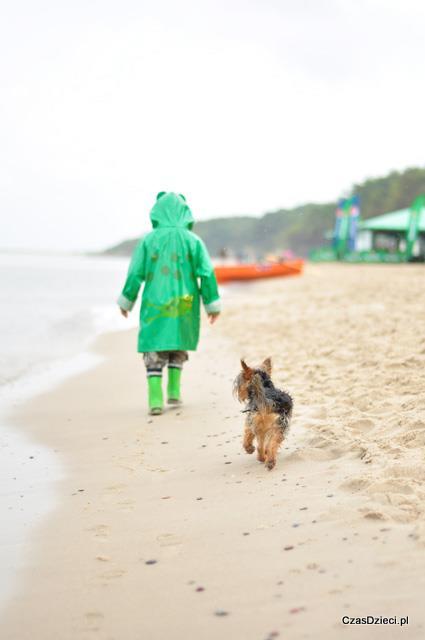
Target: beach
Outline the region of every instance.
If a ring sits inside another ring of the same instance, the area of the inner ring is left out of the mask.
[[[237,640],[376,638],[423,639],[425,622],[422,600],[425,589],[425,466],[425,326],[423,310],[425,271],[422,265],[307,265],[304,276],[227,287],[223,315],[213,327],[204,322],[199,352],[192,354],[183,374],[184,403],[155,418],[147,416],[143,365],[136,353],[136,329],[103,334],[91,348],[99,364],[14,408],[7,420],[11,428],[46,449],[62,463],[62,475],[55,482],[56,506],[35,526],[21,551],[22,560],[0,620],[0,638],[7,640],[151,640],[195,638]],[[274,383],[294,396],[292,426],[272,472],[242,450],[243,409],[232,396],[232,382],[238,372],[241,355],[252,365],[272,356]],[[368,616],[397,619],[397,624],[354,625],[342,622]],[[17,493],[9,496],[12,507],[23,499]],[[36,478],[38,461],[35,454],[30,462]]]

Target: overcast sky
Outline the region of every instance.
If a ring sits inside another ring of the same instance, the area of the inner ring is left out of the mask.
[[[148,214],[158,190],[175,190],[185,194],[197,219],[226,215],[257,214],[310,201],[333,201],[355,182],[409,166],[424,165],[425,43],[425,8],[423,0],[39,0],[2,0],[0,18],[0,248],[96,249],[139,234],[148,227]]]

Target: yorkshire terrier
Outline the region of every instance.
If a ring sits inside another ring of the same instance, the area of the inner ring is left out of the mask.
[[[276,456],[279,448],[289,428],[293,406],[293,400],[289,394],[276,388],[271,379],[272,366],[271,359],[267,358],[258,368],[251,368],[241,359],[242,369],[234,381],[234,392],[239,401],[246,403],[246,407],[243,411],[246,415],[243,446],[247,453],[251,454],[256,450],[252,442],[257,438],[257,459],[265,464],[269,470],[273,469],[276,463]]]

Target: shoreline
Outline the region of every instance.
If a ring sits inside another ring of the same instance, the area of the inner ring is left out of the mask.
[[[311,269],[303,280],[255,285],[229,305],[222,326],[204,327],[199,352],[192,355],[184,371],[183,388],[185,404],[157,418],[146,417],[144,368],[134,351],[134,329],[100,336],[94,350],[102,358],[98,366],[62,383],[59,387],[27,402],[14,413],[14,426],[63,455],[67,472],[58,485],[59,502],[45,520],[33,531],[18,586],[0,620],[0,635],[11,640],[134,640],[135,634],[154,640],[191,638],[250,640],[279,636],[299,639],[357,637],[357,628],[342,626],[342,616],[409,616],[409,625],[402,628],[403,637],[413,640],[423,637],[422,593],[425,586],[420,512],[413,511],[417,479],[407,481],[400,455],[412,463],[421,416],[405,406],[407,448],[397,434],[397,417],[380,413],[387,400],[359,410],[357,383],[344,350],[350,345],[350,330],[358,335],[357,324],[340,326],[342,309],[335,309],[335,328],[329,316],[329,298],[341,292],[339,272],[324,268]],[[275,359],[274,381],[294,394],[295,408],[291,432],[280,453],[276,468],[270,472],[241,450],[243,416],[230,391],[241,354],[251,362],[272,354]],[[400,626],[366,628],[364,638],[400,638]],[[376,301],[366,302],[355,298],[357,321],[379,312]],[[346,411],[341,411],[336,392],[339,377],[351,384]],[[380,424],[390,430],[394,447],[381,453]],[[278,300],[286,300],[284,334],[273,313]],[[326,318],[316,309],[311,319],[305,317],[305,309],[320,299],[326,300]],[[405,368],[395,345],[393,377]],[[373,386],[366,365],[362,366],[359,384]],[[403,311],[408,315],[416,303],[413,290]],[[262,326],[261,345],[252,340],[258,322]],[[324,292],[317,284],[336,277]],[[416,334],[411,325],[403,349]],[[358,272],[348,268],[355,286]],[[261,314],[254,299],[262,295]],[[336,376],[332,387],[325,376]],[[302,349],[312,349],[309,361]],[[381,473],[387,476],[386,486],[382,487]],[[231,343],[224,335],[239,336]],[[332,337],[332,355],[326,330]],[[379,269],[371,272],[380,281]]]
[[[94,371],[104,359],[99,353],[95,354],[95,346],[98,340],[107,335],[131,330],[126,328],[119,330],[101,330],[99,326],[91,337],[86,339],[84,350],[68,357],[60,357],[44,363],[40,368],[6,384],[0,391],[0,448],[2,459],[0,475],[2,490],[0,494],[0,510],[7,515],[6,524],[2,528],[0,539],[0,564],[2,568],[0,580],[0,613],[7,608],[10,599],[16,589],[17,573],[25,567],[25,558],[32,544],[32,535],[35,529],[42,526],[44,522],[60,503],[59,486],[66,473],[66,464],[61,456],[46,443],[40,443],[38,433],[30,434],[27,429],[14,425],[15,418],[32,401],[41,396],[48,396],[68,381],[88,371]]]

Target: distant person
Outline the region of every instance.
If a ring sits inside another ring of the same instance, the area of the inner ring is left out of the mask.
[[[233,264],[234,260],[230,255],[229,251],[227,247],[222,247],[219,251],[218,256],[220,265],[226,265]]]
[[[138,338],[138,351],[142,353],[147,372],[149,409],[151,415],[159,415],[163,412],[162,370],[168,365],[167,399],[169,404],[177,404],[181,402],[180,382],[183,363],[188,359],[187,351],[195,351],[198,345],[200,325],[200,299],[201,297],[211,324],[215,322],[220,312],[220,302],[215,274],[207,249],[201,239],[191,231],[194,221],[191,211],[184,196],[180,194],[162,192],[157,195],[157,200],[150,213],[153,230],[141,239],[135,250],[130,264],[126,281],[118,302],[122,314],[126,317],[136,301],[142,282],[144,286],[140,314],[140,328]],[[197,282],[200,277],[200,288]]]

